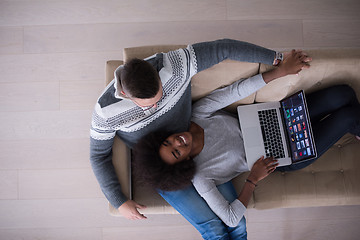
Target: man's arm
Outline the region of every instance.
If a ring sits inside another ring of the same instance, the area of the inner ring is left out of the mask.
[[[276,53],[275,51],[253,44],[241,41],[234,40],[230,39],[223,39],[214,41],[198,43],[191,45],[194,50],[196,57],[197,67],[197,71],[199,72],[208,68],[227,59],[245,62],[262,63],[270,65],[273,65],[275,59]]]
[[[119,213],[128,219],[145,219],[146,217],[139,213],[137,209],[145,208],[145,207],[131,200],[128,200],[126,196],[122,193],[121,186],[117,177],[114,166],[112,162],[112,149],[115,133],[115,131],[106,130],[106,131],[98,129],[92,120],[91,136],[90,139],[90,160],[93,171],[99,183],[101,189],[110,204],[119,210]]]
[[[116,174],[115,169],[112,162],[112,152],[113,138],[108,140],[97,140],[91,137],[90,140],[90,160],[93,171],[97,179],[101,189],[105,196],[108,200],[115,208],[119,208],[124,202],[128,200],[126,196],[122,193],[120,184]]]

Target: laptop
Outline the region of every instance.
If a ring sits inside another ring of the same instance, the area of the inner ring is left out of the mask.
[[[279,166],[283,166],[295,164],[313,159],[317,157],[317,153],[315,145],[304,91],[302,90],[278,102],[271,102],[237,106],[237,110],[239,118],[240,126],[243,136],[244,145],[248,166],[250,171],[255,162],[262,156],[267,157],[272,156],[279,161]]]

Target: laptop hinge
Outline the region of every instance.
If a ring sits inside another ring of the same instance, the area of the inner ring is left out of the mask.
[[[292,161],[292,157],[290,149],[291,149],[291,148],[288,143],[290,142],[289,136],[288,136],[287,132],[287,128],[286,123],[283,116],[285,116],[283,109],[280,106],[279,111],[281,115],[281,117],[280,117],[284,131],[285,138],[286,140],[287,150],[289,158],[291,158]]]

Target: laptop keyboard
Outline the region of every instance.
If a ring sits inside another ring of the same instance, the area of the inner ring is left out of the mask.
[[[270,110],[266,110],[258,111],[258,114],[261,128],[264,141],[265,153],[267,158],[268,157],[272,156],[276,159],[280,158],[284,158],[285,156],[281,135],[278,118],[276,111],[276,109],[268,109]]]

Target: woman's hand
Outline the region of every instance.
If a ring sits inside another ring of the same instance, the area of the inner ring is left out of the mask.
[[[278,66],[284,73],[285,75],[294,74],[298,74],[301,70],[305,69],[310,68],[309,62],[313,59],[309,57],[308,57],[306,53],[302,52],[302,50],[291,50],[293,51],[284,53],[284,59]]]
[[[272,157],[269,157],[264,159],[264,156],[263,156],[255,162],[252,168],[248,177],[248,179],[254,183],[255,184],[266,177],[275,170],[278,165],[279,165],[277,160]]]
[[[298,74],[301,70],[305,69],[310,68],[310,66],[309,62],[313,59],[305,54],[307,53],[302,52],[302,50],[291,50],[293,51],[284,53],[284,60],[279,63],[276,68],[262,74],[265,83],[268,83],[278,78],[286,76],[290,74]]]
[[[245,184],[242,189],[238,197],[238,200],[242,202],[245,207],[247,207],[249,203],[251,197],[257,183],[257,182],[261,180],[267,176],[276,169],[276,166],[278,166],[278,162],[272,157],[264,159],[263,155],[261,158],[257,160],[253,166],[247,179],[248,179],[251,184]]]

